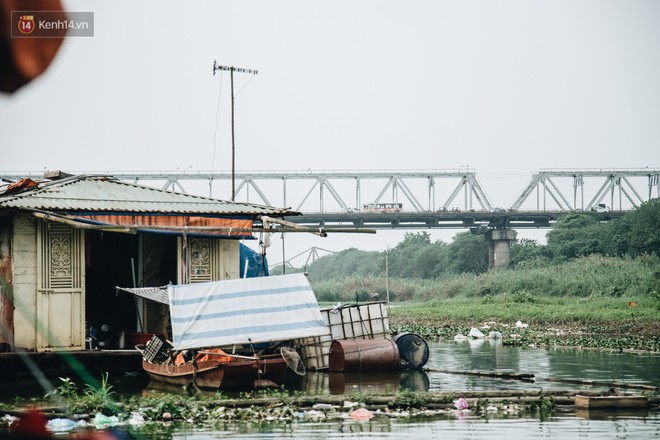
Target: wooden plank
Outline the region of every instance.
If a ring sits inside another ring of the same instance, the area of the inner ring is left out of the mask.
[[[603,408],[646,408],[648,405],[648,397],[644,396],[590,396],[576,395],[575,400],[575,404],[576,408],[588,408],[592,409]]]

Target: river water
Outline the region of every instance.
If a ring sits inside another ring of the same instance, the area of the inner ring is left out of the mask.
[[[312,393],[344,393],[399,390],[405,389],[455,392],[458,397],[461,390],[507,390],[600,389],[596,387],[563,382],[583,380],[660,386],[660,354],[632,354],[594,350],[521,348],[504,346],[500,343],[486,340],[430,343],[429,372],[425,374],[381,375],[338,375],[322,373],[308,373],[298,385],[302,391]],[[367,422],[357,422],[346,419],[319,422],[269,423],[234,423],[194,429],[175,426],[169,434],[174,439],[228,438],[233,439],[395,439],[408,438],[418,440],[442,438],[462,440],[471,439],[497,440],[540,439],[560,440],[575,439],[645,439],[660,438],[660,414],[637,411],[594,412],[581,410],[563,413],[544,419],[494,413],[487,418],[455,413],[412,418],[408,417],[396,418],[378,415]],[[508,380],[442,372],[437,370],[457,372],[472,371],[490,371],[528,373],[536,375],[533,383],[517,380]],[[610,387],[602,385],[603,391]]]
[[[660,386],[660,353],[633,354],[593,350],[524,348],[504,346],[496,341],[477,340],[471,341],[429,343],[430,356],[427,366],[431,371],[401,374],[344,374],[310,373],[287,384],[289,388],[311,394],[344,394],[376,392],[393,392],[399,390],[454,392],[458,397],[464,390],[498,390],[609,389],[605,384],[598,387],[569,383],[575,381],[623,382],[630,384]],[[389,439],[412,438],[416,440],[435,439],[486,439],[490,440],[543,439],[660,439],[660,413],[643,411],[618,411],[602,413],[579,410],[555,415],[542,420],[538,417],[520,417],[516,414],[491,413],[486,417],[454,412],[426,416],[393,418],[379,414],[365,423],[346,419],[317,421],[271,422],[232,422],[200,427],[174,424],[158,428],[155,438],[190,439],[220,438],[227,439],[272,439],[279,438],[302,439]],[[158,392],[155,385],[135,376],[111,379],[114,389],[123,394]],[[457,374],[465,371],[489,371],[527,373],[536,375],[533,382]],[[0,389],[4,401],[11,397],[11,391]]]

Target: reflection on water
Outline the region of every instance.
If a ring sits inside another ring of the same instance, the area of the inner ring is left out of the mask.
[[[568,388],[573,389],[580,388],[574,384],[557,382],[556,380],[591,380],[656,386],[660,385],[660,354],[649,353],[639,354],[632,354],[594,350],[522,348],[503,346],[500,341],[482,340],[468,340],[464,341],[436,343],[429,344],[431,354],[428,365],[431,391],[476,390],[501,389]],[[535,374],[535,384],[520,381],[442,373],[437,370],[462,371],[489,371],[527,373]]]
[[[607,409],[596,409],[576,408],[575,412],[575,416],[582,419],[595,420],[622,420],[634,418],[639,419],[644,419],[650,416],[647,409],[639,408],[625,409],[625,408],[614,411]]]
[[[406,437],[421,440],[440,438],[450,440],[513,440],[536,439],[563,440],[574,438],[589,439],[643,439],[658,438],[660,434],[660,417],[655,415],[644,418],[632,418],[609,420],[582,419],[569,416],[556,417],[542,422],[534,419],[493,419],[467,418],[463,419],[437,418],[392,419],[382,416],[374,418],[367,422],[354,422],[348,420],[283,424],[273,423],[225,423],[204,429],[181,428],[159,438],[187,439],[192,440],[214,438],[247,439],[276,439],[284,437],[298,439],[320,439],[341,438],[398,439]]]
[[[419,371],[381,374],[333,373],[308,372],[304,377],[293,375],[286,388],[312,394],[345,394],[379,392],[389,393],[399,390],[459,392],[463,390],[581,389],[594,387],[558,382],[554,380],[590,380],[660,386],[660,354],[634,354],[572,349],[537,349],[506,347],[497,341],[477,340],[455,342],[429,343],[429,373]],[[157,438],[196,439],[218,438],[245,439],[286,437],[296,439],[361,438],[392,438],[413,437],[420,440],[436,438],[451,439],[468,439],[509,440],[541,438],[555,440],[570,438],[605,439],[626,438],[635,439],[660,438],[660,414],[641,412],[608,412],[579,411],[542,421],[535,418],[507,418],[498,414],[489,420],[476,417],[459,418],[452,414],[422,418],[392,418],[382,415],[362,423],[346,420],[330,420],[322,422],[223,422],[212,426],[196,427],[176,425],[161,428]],[[454,371],[487,371],[531,373],[537,377],[535,383],[441,372],[437,370]],[[111,375],[110,380],[114,390],[122,394],[139,394],[145,390],[145,377],[119,377]],[[0,383],[0,400],[11,401],[18,391],[15,383]],[[21,389],[21,396],[28,397],[23,391],[36,387],[33,381]],[[167,392],[182,393],[183,389],[175,387]],[[154,383],[149,383],[149,390],[158,386]],[[34,395],[43,395],[43,391],[37,390]]]
[[[430,381],[428,375],[425,371],[411,370],[409,371],[396,372],[360,373],[355,372],[349,373],[327,372],[308,372],[302,379],[300,384],[290,388],[302,391],[312,395],[361,393],[365,394],[372,393],[395,393],[401,390],[422,391],[429,391]]]
[[[394,390],[439,391],[510,389],[580,389],[593,387],[557,382],[553,380],[591,380],[660,386],[660,354],[624,354],[609,352],[566,349],[538,349],[507,347],[496,341],[477,340],[455,342],[429,343],[430,355],[428,374],[348,374],[310,373],[295,384],[298,389],[310,394],[369,392],[390,392]],[[407,437],[423,440],[436,438],[464,440],[468,439],[501,440],[538,439],[563,440],[568,438],[599,439],[637,439],[660,438],[660,414],[643,411],[578,411],[543,420],[496,414],[489,419],[470,416],[462,418],[452,413],[442,416],[407,418],[392,418],[382,415],[362,423],[346,420],[332,420],[317,422],[225,424],[200,431],[187,430],[173,430],[173,438],[200,439],[205,438],[260,439],[272,439],[284,437],[299,439],[358,438],[397,439]],[[436,370],[463,371],[487,371],[531,373],[537,377],[534,383],[485,377],[443,373]]]
[[[484,340],[466,340],[455,342],[429,342],[428,372],[412,371],[379,374],[367,373],[345,373],[309,372],[303,377],[292,374],[286,385],[287,389],[313,394],[325,394],[383,392],[394,392],[398,390],[435,391],[530,389],[582,388],[572,383],[562,383],[557,380],[585,380],[619,382],[642,385],[660,386],[660,353],[633,354],[592,350],[560,349],[535,349],[503,346],[500,341]],[[0,380],[0,401],[12,401],[17,395],[26,398],[43,396],[44,392],[35,381],[9,382]],[[127,375],[110,374],[110,383],[118,394],[139,394],[150,380],[144,373]],[[535,374],[535,383],[486,377],[446,373],[438,370],[459,372],[472,371],[487,371],[528,373]],[[83,383],[77,378],[72,378],[82,390]],[[52,382],[56,388],[61,383],[56,377]],[[170,392],[183,392],[179,387],[174,387]]]

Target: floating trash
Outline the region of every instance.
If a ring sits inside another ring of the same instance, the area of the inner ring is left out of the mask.
[[[373,413],[365,408],[361,408],[349,413],[349,417],[355,420],[361,421],[365,421],[370,419],[374,417]]]
[[[92,422],[96,429],[102,429],[115,426],[119,424],[119,419],[115,416],[106,416],[101,413],[97,413],[94,418]]]
[[[461,410],[468,409],[469,405],[467,401],[463,398],[458,398],[454,403],[454,405],[457,410]]]
[[[72,420],[64,418],[56,418],[48,421],[47,428],[52,432],[67,432],[72,430],[76,427],[76,423]]]
[[[141,425],[145,423],[145,419],[144,418],[141,414],[136,412],[132,412],[130,417],[128,421],[128,424],[133,426],[137,426]]]

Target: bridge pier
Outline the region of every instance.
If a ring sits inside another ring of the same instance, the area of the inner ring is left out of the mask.
[[[517,234],[514,230],[507,228],[503,228],[501,229],[492,229],[486,232],[485,238],[489,243],[489,270],[492,270],[507,267],[509,263],[510,249],[510,242],[515,239]]]

